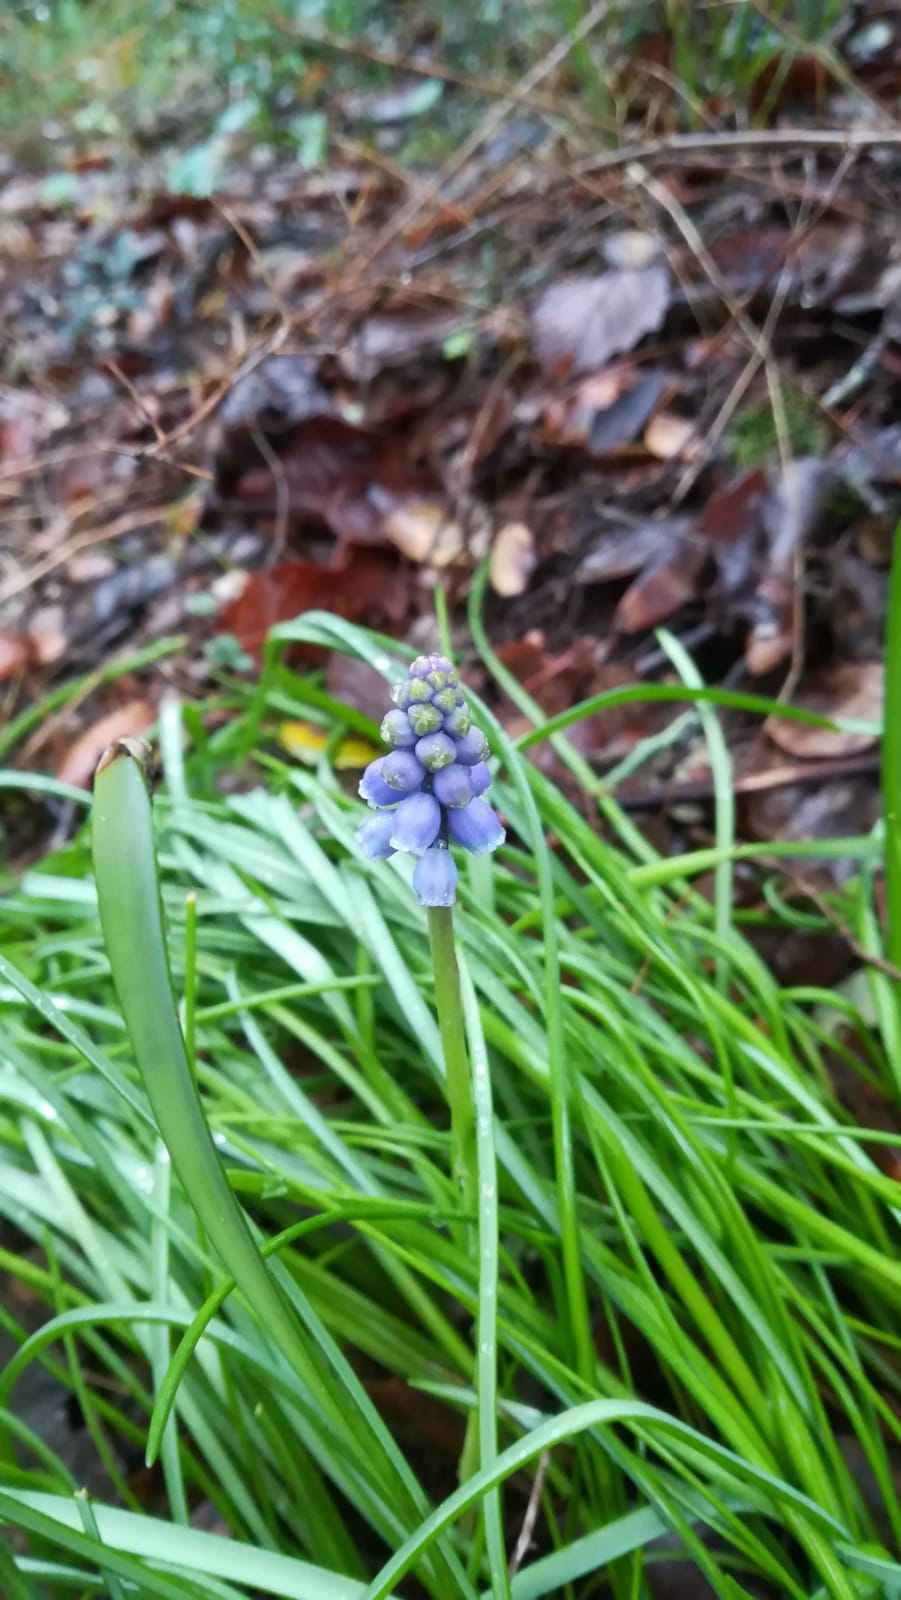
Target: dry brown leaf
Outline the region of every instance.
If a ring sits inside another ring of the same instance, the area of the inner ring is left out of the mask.
[[[269,630],[277,624],[297,617],[309,610],[329,610],[349,620],[397,625],[406,617],[410,600],[410,579],[392,551],[351,544],[339,546],[332,565],[327,567],[315,562],[285,562],[252,575],[219,614],[219,627],[235,636],[243,649],[259,660]],[[309,659],[310,646],[292,647],[293,656]]]
[[[490,585],[496,593],[506,598],[511,598],[524,593],[534,568],[536,560],[534,534],[526,524],[519,522],[506,523],[498,532],[491,553],[489,571]]]
[[[619,269],[643,269],[660,260],[662,253],[662,241],[655,236],[639,230],[627,228],[606,236],[601,243],[605,259],[611,267]]]
[[[615,614],[615,626],[618,631],[629,634],[649,629],[669,618],[694,596],[696,588],[692,574],[681,571],[677,565],[668,561],[640,575],[632,584],[620,601]]]
[[[383,526],[384,536],[407,558],[419,564],[427,563],[439,568],[447,567],[460,558],[464,549],[463,533],[458,523],[450,518],[446,508],[438,503],[425,500],[412,500],[398,505],[385,516]]]
[[[884,668],[881,662],[856,663],[850,662],[824,671],[809,679],[796,698],[797,705],[833,718],[879,723],[882,716],[884,685]],[[807,760],[824,759],[855,754],[873,747],[877,741],[876,734],[815,727],[770,716],[764,726],[771,741],[788,754]]]
[[[644,433],[644,444],[650,453],[661,460],[679,459],[686,462],[698,461],[703,453],[701,440],[699,436],[696,423],[687,418],[666,411],[658,413],[651,418]]]
[[[30,633],[18,630],[1,630],[0,635],[0,681],[5,681],[21,674],[34,663],[35,657],[34,642]]]
[[[611,270],[595,277],[577,277],[550,285],[538,300],[532,315],[533,338],[538,359],[546,375],[557,378],[586,373],[605,366],[613,356],[632,350],[646,334],[656,331],[662,324],[669,306],[670,282],[666,264],[657,263],[642,269]]]
[[[98,760],[108,745],[120,739],[139,736],[156,720],[156,708],[146,699],[136,699],[108,713],[86,729],[72,744],[60,765],[57,775],[60,781],[82,788],[89,788]]]

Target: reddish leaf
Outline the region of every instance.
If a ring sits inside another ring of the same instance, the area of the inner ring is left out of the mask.
[[[547,715],[554,715],[582,699],[639,681],[629,669],[620,664],[599,662],[597,641],[587,637],[579,639],[567,650],[555,657],[547,653],[543,634],[535,629],[519,640],[511,641],[499,648],[498,656]],[[567,737],[584,755],[593,759],[617,760],[629,752],[660,718],[656,708],[636,703],[617,706],[581,719],[568,730]],[[555,763],[548,751],[539,748],[542,770],[551,770]]]
[[[288,621],[310,610],[326,609],[348,620],[400,624],[409,607],[409,582],[393,555],[350,545],[340,549],[332,566],[327,567],[311,562],[291,562],[277,565],[251,577],[239,596],[219,614],[222,631],[234,634],[244,650],[259,659],[268,631],[279,622]]]
[[[669,560],[648,568],[631,584],[616,608],[615,625],[621,634],[637,634],[669,618],[699,592],[696,577],[703,561],[695,564]]]
[[[640,573],[620,600],[614,619],[616,628],[622,632],[631,633],[649,629],[670,617],[698,593],[700,579],[707,560],[705,549],[697,543],[687,540],[679,540],[676,550]]]
[[[0,681],[5,681],[21,674],[34,664],[36,655],[34,641],[30,633],[19,630],[0,630]]]
[[[521,639],[509,641],[498,648],[497,655],[547,715],[554,715],[567,708],[582,696],[596,668],[598,649],[596,641],[588,637],[577,639],[569,649],[556,656],[547,653],[544,633],[539,630],[530,630]]]
[[[57,775],[60,781],[82,788],[89,788],[98,760],[108,745],[118,739],[141,736],[156,719],[156,708],[147,699],[136,699],[108,713],[84,731],[69,748],[59,767]]]
[[[698,534],[719,544],[727,544],[754,534],[759,527],[761,507],[767,488],[766,476],[761,469],[756,468],[740,474],[712,495],[701,513],[698,525]]]

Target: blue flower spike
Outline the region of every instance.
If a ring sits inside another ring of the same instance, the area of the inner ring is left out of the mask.
[[[496,850],[506,836],[494,809],[481,797],[490,784],[488,740],[473,724],[455,669],[447,657],[435,653],[418,657],[409,667],[407,678],[391,689],[393,705],[381,724],[381,736],[392,752],[369,763],[358,790],[376,814],[358,829],[355,837],[365,857],[380,861],[398,851],[417,856],[412,883],[420,906],[447,907],[454,905],[458,873],[449,847],[452,842],[478,856]]]

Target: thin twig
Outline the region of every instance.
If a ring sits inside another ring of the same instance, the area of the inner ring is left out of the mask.
[[[220,201],[213,201],[215,207],[235,233],[254,263],[261,280],[271,294],[282,326],[287,328],[290,322],[289,313],[278,288],[270,273],[255,241],[249,231],[231,207]]]
[[[105,364],[107,369],[125,389],[141,415],[154,434],[158,445],[162,446],[165,436],[157,418],[152,413],[143,397],[127,375],[114,359],[109,359]]]
[[[140,527],[164,520],[171,510],[171,506],[166,504],[141,508],[127,512],[106,527],[91,530],[73,537],[57,550],[36,563],[29,569],[19,572],[0,587],[0,604],[4,604],[16,595],[31,588],[33,585],[83,550],[119,537]]]
[[[860,943],[851,928],[831,905],[823,894],[809,880],[792,875],[790,879],[793,888],[813,902],[830,925],[861,963],[870,966],[896,981],[901,983],[901,970],[889,960],[875,952],[866,950]]]
[[[791,155],[813,150],[838,150],[844,153],[857,153],[880,148],[901,148],[901,128],[853,129],[785,129],[708,132],[663,136],[600,153],[575,164],[571,170],[575,176],[590,176],[602,172],[628,167],[631,163],[652,164],[662,160],[690,161],[699,156],[744,152],[770,157],[778,153]]]
[[[276,521],[273,542],[273,559],[277,561],[283,555],[287,542],[290,513],[290,489],[284,465],[266,437],[255,425],[250,432],[251,439],[274,479],[276,496]]]
[[[283,345],[289,332],[287,325],[281,325],[272,336],[257,345],[245,362],[244,358],[251,346],[249,345],[236,361],[230,373],[219,383],[214,391],[185,419],[164,438],[163,445],[167,449],[192,433],[195,428],[215,411],[228,394],[238,378],[245,378]],[[161,446],[149,447],[145,454],[154,455],[159,453]]]
[[[738,795],[769,791],[781,788],[822,782],[825,778],[864,775],[878,772],[880,763],[879,753],[874,751],[845,757],[836,757],[798,765],[788,764],[762,771],[743,774],[734,780],[733,791]],[[644,810],[668,807],[687,802],[706,802],[715,798],[712,780],[699,779],[675,783],[653,784],[637,791],[618,790],[616,794],[617,803],[626,810]]]
[[[508,1565],[508,1575],[511,1579],[518,1570],[531,1546],[541,1500],[550,1464],[550,1452],[546,1450],[540,1454],[535,1475],[522,1525],[513,1554]]]

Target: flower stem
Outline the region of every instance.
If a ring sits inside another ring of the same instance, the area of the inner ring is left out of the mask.
[[[446,1069],[447,1094],[450,1107],[453,1169],[465,1210],[473,1218],[469,1228],[474,1228],[478,1212],[478,1166],[475,1110],[465,1035],[459,972],[455,951],[452,909],[448,907],[429,907],[427,913],[439,1028]]]
[[[466,1040],[459,968],[456,956],[452,910],[448,907],[429,907],[427,913],[439,1028],[446,1071],[446,1086],[451,1118],[452,1168],[467,1218],[461,1237],[467,1251],[476,1261],[481,1259],[479,1191],[479,1166],[475,1098]],[[458,1480],[463,1483],[479,1469],[481,1404],[469,1415],[458,1468]],[[479,1394],[481,1370],[478,1355],[474,1360],[474,1383]],[[474,1533],[474,1519],[470,1515],[464,1527],[470,1536]]]

